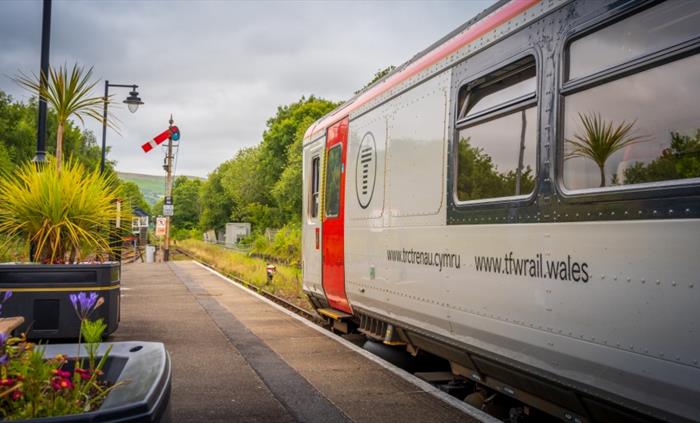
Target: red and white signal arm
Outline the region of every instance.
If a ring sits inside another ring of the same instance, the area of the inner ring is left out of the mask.
[[[180,139],[180,132],[178,126],[172,126],[156,136],[151,140],[143,144],[142,148],[146,153],[150,151],[167,139],[171,138],[172,140],[177,141]]]

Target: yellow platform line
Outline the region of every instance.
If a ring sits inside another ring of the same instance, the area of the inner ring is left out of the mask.
[[[112,285],[110,286],[94,286],[72,287],[50,288],[0,288],[0,293],[9,291],[16,292],[63,292],[86,291],[107,291],[121,288],[120,285]]]

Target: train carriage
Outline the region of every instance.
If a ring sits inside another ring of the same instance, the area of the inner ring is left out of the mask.
[[[305,293],[322,313],[391,345],[405,345],[410,352],[427,351],[449,360],[453,373],[569,421],[699,421],[700,417],[700,21],[700,1],[584,1],[518,0],[499,2],[311,126],[304,141],[303,280]]]

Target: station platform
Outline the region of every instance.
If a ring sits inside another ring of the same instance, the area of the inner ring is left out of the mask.
[[[171,355],[173,370],[171,403],[173,422],[273,421],[278,422],[469,422],[491,420],[488,416],[422,382],[418,383],[360,349],[270,302],[257,294],[192,261],[175,261],[167,263],[131,264],[123,266],[121,320],[119,328],[110,338],[115,341],[142,340],[163,342]]]

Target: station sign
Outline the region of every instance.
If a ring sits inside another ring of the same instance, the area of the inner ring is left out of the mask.
[[[164,204],[163,209],[163,215],[166,216],[173,216],[174,208],[174,207],[172,204],[168,205],[169,204]]]

